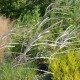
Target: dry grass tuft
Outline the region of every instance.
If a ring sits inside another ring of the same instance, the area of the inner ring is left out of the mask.
[[[5,46],[8,40],[8,36],[7,36],[10,28],[12,24],[12,22],[10,21],[11,20],[6,18],[2,16],[0,18],[0,63],[3,62],[5,51]]]

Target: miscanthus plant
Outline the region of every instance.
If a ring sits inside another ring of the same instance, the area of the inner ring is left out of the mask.
[[[51,74],[53,79],[57,80],[61,80],[76,79],[72,76],[73,78],[67,78],[65,79],[63,78],[65,74],[66,74],[64,69],[62,68],[66,68],[63,66],[66,66],[64,61],[65,61],[66,61],[66,57],[64,57],[62,54],[60,60],[61,59],[63,60],[60,64],[58,57],[57,58],[54,56],[58,55],[65,53],[71,53],[71,50],[75,50],[79,53],[79,32],[80,27],[78,22],[76,23],[74,22],[75,18],[77,22],[78,21],[80,20],[75,17],[77,16],[73,14],[77,12],[75,12],[73,11],[77,8],[73,6],[72,7],[71,2],[67,3],[69,2],[66,0],[68,2],[60,1],[56,1],[55,3],[51,3],[46,9],[46,12],[43,18],[43,20],[40,16],[38,12],[39,11],[38,6],[36,8],[33,15],[29,13],[23,17],[23,21],[21,22],[19,18],[18,21],[14,28],[14,33],[11,37],[11,43],[7,43],[10,45],[12,45],[12,48],[9,48],[8,53],[8,55],[6,59],[6,63],[2,65],[0,69],[1,71],[0,76],[2,80],[6,80],[4,79],[11,80],[15,80],[19,79],[24,80],[39,80],[44,79],[46,80],[47,75]],[[72,58],[73,59],[72,55],[70,58],[68,55],[68,59],[66,63],[66,64],[71,61]],[[48,67],[48,69],[46,70],[40,67],[43,64],[47,66],[44,68]],[[71,66],[73,67],[76,64],[72,64]],[[57,73],[58,69],[59,67],[59,74]],[[67,69],[68,73],[70,72]],[[65,73],[60,73],[62,72],[64,72]],[[56,62],[53,61],[56,60]],[[78,70],[80,69],[75,69]],[[70,67],[70,63],[69,66]],[[72,69],[71,67],[70,69]],[[70,74],[72,75],[72,73]],[[62,75],[58,75],[60,74]],[[78,15],[79,17],[79,14]],[[64,62],[64,65],[63,63]],[[62,70],[64,71],[61,71]]]

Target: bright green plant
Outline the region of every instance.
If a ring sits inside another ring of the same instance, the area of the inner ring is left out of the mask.
[[[80,78],[79,74],[80,76],[80,69],[79,71],[80,67],[80,61],[79,56],[80,58],[80,52],[72,51],[71,50],[66,53],[68,54],[61,54],[55,55],[55,57],[56,59],[51,61],[51,71],[55,74],[53,76],[53,80],[62,80],[60,79],[65,80],[70,80],[74,79],[75,80],[79,80]]]

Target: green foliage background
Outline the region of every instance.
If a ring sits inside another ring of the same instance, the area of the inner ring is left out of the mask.
[[[45,12],[46,7],[53,1],[49,0],[46,0],[46,3],[45,0],[1,0],[0,3],[0,10],[1,14],[3,14],[7,16],[7,17],[11,17],[12,19],[15,18],[19,18],[21,15],[22,17],[29,12],[33,14],[34,14],[33,11],[37,5],[38,6],[39,6],[40,11],[40,15],[43,16]]]

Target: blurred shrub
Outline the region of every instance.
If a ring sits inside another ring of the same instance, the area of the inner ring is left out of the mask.
[[[46,0],[46,3],[45,0],[1,0],[0,3],[0,13],[6,15],[8,17],[13,18],[11,19],[15,18],[15,19],[20,17],[22,14],[22,18],[25,14],[29,14],[26,12],[31,12],[29,13],[34,14],[32,11],[33,11],[36,6],[39,6],[40,12],[39,12],[41,16],[43,16],[45,12],[46,7],[53,1],[49,0]]]

